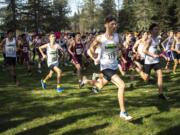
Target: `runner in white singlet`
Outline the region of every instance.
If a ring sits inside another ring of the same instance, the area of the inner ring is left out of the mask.
[[[7,64],[10,68],[10,71],[14,81],[16,84],[16,86],[19,86],[19,81],[17,80],[16,71],[15,73],[16,69],[16,64],[17,54],[16,56],[17,48],[17,42],[15,37],[13,37],[14,32],[12,30],[8,30],[7,33],[7,37],[3,40],[2,41],[0,45],[0,47],[4,48],[6,59]]]
[[[88,80],[84,75],[83,80],[83,81],[85,84],[89,84],[95,86],[99,89],[101,89],[110,81],[118,87],[118,97],[120,108],[120,117],[128,121],[132,119],[132,117],[128,115],[129,114],[125,111],[124,100],[124,93],[125,85],[123,80],[121,80],[119,76],[116,72],[116,71],[118,68],[118,55],[120,46],[119,45],[119,37],[117,33],[115,33],[117,27],[117,23],[116,19],[112,16],[108,16],[105,20],[105,25],[106,31],[104,34],[97,36],[93,43],[91,44],[90,51],[90,56],[94,61],[96,63],[100,62],[100,69],[103,74],[103,78],[99,78],[96,82],[96,80]],[[100,60],[98,60],[94,57],[95,49],[98,45],[101,49],[101,55]]]
[[[46,44],[39,47],[39,50],[43,58],[43,59],[47,58],[47,63],[50,70],[48,74],[45,78],[41,80],[41,84],[43,89],[46,89],[46,86],[47,80],[51,78],[54,71],[55,73],[56,71],[57,77],[57,92],[62,92],[63,90],[61,86],[60,81],[62,75],[62,71],[61,70],[58,66],[59,66],[59,61],[58,50],[64,51],[63,50],[56,42],[55,44],[55,36],[54,34],[50,34],[49,37],[50,42]],[[47,53],[46,55],[44,54],[43,49],[47,49],[46,53]]]

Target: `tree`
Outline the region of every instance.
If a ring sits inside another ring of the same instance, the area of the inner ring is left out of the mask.
[[[180,16],[178,15],[179,13],[179,6],[180,4],[178,0],[171,0],[173,1],[165,0],[124,0],[123,4],[123,8],[119,13],[119,22],[123,24],[122,27],[123,30],[129,30],[136,31],[147,30],[149,26],[152,22],[155,22],[159,24],[161,29],[161,30],[176,29],[179,27],[179,20]],[[123,16],[124,13],[127,16]]]
[[[43,30],[48,32],[51,31],[59,31],[65,28],[67,28],[68,24],[68,20],[67,16],[66,16],[69,11],[68,5],[67,4],[67,0],[54,0],[52,3],[52,0],[29,0],[26,2],[23,0],[10,0],[10,3],[8,3],[8,7],[6,11],[5,10],[6,13],[3,20],[4,20],[4,26],[7,28],[14,26],[18,29],[22,31],[34,31],[38,33],[38,32]],[[15,5],[13,7],[13,1]],[[13,17],[13,18],[11,17],[12,15]],[[13,24],[18,24],[16,25]]]

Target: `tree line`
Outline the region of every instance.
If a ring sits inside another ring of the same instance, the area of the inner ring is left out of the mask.
[[[125,31],[138,31],[147,30],[150,23],[154,22],[159,24],[162,31],[175,30],[180,30],[180,1],[178,0],[124,0],[120,9],[115,0],[103,0],[99,1],[95,0],[84,0],[79,6],[77,3],[78,11],[74,15],[68,16],[71,10],[68,5],[68,0],[27,0],[27,2],[22,2],[25,0],[8,0],[8,6],[0,9],[1,19],[2,23],[0,25],[0,29],[4,30],[8,28],[14,28],[18,29],[22,31],[33,31],[37,32],[42,31],[60,31],[65,30],[83,32],[88,32],[99,31],[104,29],[104,18],[110,14],[116,16],[118,20],[119,24],[118,31],[122,32]],[[120,2],[120,0],[117,1]]]

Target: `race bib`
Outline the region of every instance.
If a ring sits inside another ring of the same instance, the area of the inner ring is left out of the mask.
[[[16,54],[16,50],[14,46],[7,46],[6,55],[9,56],[14,56]]]
[[[58,60],[57,57],[52,57],[51,61],[54,62]]]
[[[27,53],[28,52],[28,48],[27,47],[23,47],[23,52]]]
[[[58,56],[56,51],[52,51],[49,56],[50,56],[50,61],[53,62],[57,61],[58,60]]]
[[[128,53],[128,57],[131,58],[133,53],[134,52],[130,51]]]
[[[82,53],[82,49],[81,48],[77,48],[76,50],[76,54],[79,55],[83,54]]]
[[[117,57],[116,52],[112,52],[107,54],[108,55],[108,59],[111,60],[112,60],[116,59],[116,55]]]

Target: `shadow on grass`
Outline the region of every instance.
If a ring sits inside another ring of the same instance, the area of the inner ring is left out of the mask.
[[[45,76],[46,73],[41,74],[37,74],[31,78],[23,76],[21,79],[24,85],[19,88],[14,88],[13,86],[9,86],[9,77],[6,73],[0,74],[0,80],[3,86],[0,90],[1,95],[0,97],[0,101],[2,105],[0,115],[0,132],[2,132],[18,126],[22,124],[22,123],[26,123],[34,119],[38,118],[47,117],[51,115],[56,114],[68,112],[77,109],[87,109],[102,110],[103,112],[90,113],[72,116],[59,120],[54,121],[41,126],[26,130],[18,134],[21,134],[47,134],[53,132],[51,131],[74,123],[80,119],[84,119],[98,113],[105,116],[110,117],[114,114],[118,113],[118,104],[117,97],[115,97],[110,94],[108,96],[100,95],[100,94],[95,96],[89,92],[83,91],[68,93],[64,96],[46,97],[36,97],[30,94],[31,90],[35,87],[41,88],[39,83],[40,77]],[[147,95],[140,97],[128,97],[127,102],[127,107],[132,106],[137,108],[142,107],[156,106],[161,114],[161,112],[169,111],[171,107],[180,107],[180,103],[176,101],[180,98],[180,94],[178,96],[179,90],[177,85],[178,83],[177,79],[176,81],[172,83],[171,89],[174,91],[168,93],[173,99],[167,102],[159,100],[158,98],[154,96],[149,93],[151,95]],[[65,135],[72,134],[85,134],[91,130],[93,132],[99,129],[105,128],[109,124],[105,123],[105,124],[95,126],[81,129],[77,129],[64,133]],[[62,84],[65,83],[69,85],[65,89],[75,89],[69,86],[76,83],[76,77],[72,78],[71,74],[62,78]],[[136,119],[134,120],[134,124],[143,124],[143,118],[149,118],[156,113],[152,113]],[[76,100],[72,102],[66,102],[66,99],[71,99],[72,95],[73,96],[80,99]],[[137,85],[139,88],[142,87],[142,82],[139,78]],[[54,102],[54,103],[49,106],[48,102]],[[12,120],[15,118],[20,118],[20,120]],[[112,109],[116,107],[116,110]]]
[[[146,115],[142,117],[132,120],[131,123],[139,125],[142,125],[143,123],[144,118],[148,118],[154,115],[161,114],[159,113],[152,113],[147,115]]]
[[[84,119],[98,114],[98,112],[90,112],[92,113],[88,113],[76,115],[72,116],[62,119],[51,122],[44,125],[39,126],[25,131],[17,134],[15,135],[30,135],[28,134],[37,135],[46,135],[51,133],[55,130],[59,129],[76,122],[77,121],[81,119]]]
[[[94,132],[100,129],[103,129],[109,125],[109,123],[105,123],[103,124],[94,126],[86,128],[82,128],[70,131],[62,134],[63,135],[93,135]]]
[[[163,131],[161,131],[155,135],[179,135],[180,133],[180,125],[176,125],[178,126],[171,127]]]

